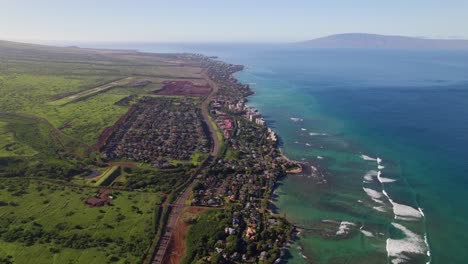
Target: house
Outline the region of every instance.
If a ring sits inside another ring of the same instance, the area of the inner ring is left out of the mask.
[[[113,197],[111,196],[112,192],[112,190],[106,189],[100,189],[96,194],[95,196],[90,197],[85,200],[85,204],[86,204],[92,207],[99,207],[103,206],[108,205],[110,204]]]

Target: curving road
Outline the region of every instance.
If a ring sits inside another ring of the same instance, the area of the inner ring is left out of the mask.
[[[201,106],[202,116],[209,129],[211,136],[213,144],[212,146],[211,155],[214,157],[218,155],[220,150],[220,146],[221,144],[218,139],[216,131],[216,129],[210,121],[209,114],[208,106],[214,95],[219,89],[218,85],[214,82],[205,74],[203,74],[204,79],[206,80],[208,84],[212,89],[210,93],[205,99],[202,103]]]
[[[165,257],[167,253],[167,249],[171,241],[174,227],[183,210],[186,205],[186,201],[189,197],[193,186],[196,180],[194,180],[185,190],[182,195],[181,194],[174,204],[170,205],[172,208],[167,224],[165,228],[165,232],[162,236],[160,242],[152,259],[151,264],[158,264],[163,263]],[[221,143],[218,139],[216,129],[210,121],[208,107],[210,102],[214,94],[219,90],[218,85],[214,82],[205,74],[203,74],[204,79],[205,79],[212,89],[210,93],[201,104],[201,110],[203,118],[207,125],[209,129],[213,144],[212,149],[210,153],[211,156],[215,157],[219,154]]]

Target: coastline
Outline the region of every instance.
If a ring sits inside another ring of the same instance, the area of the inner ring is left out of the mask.
[[[327,183],[322,173],[314,166],[304,162],[301,162],[290,159],[276,143],[276,148],[280,153],[280,158],[286,162],[289,166],[289,168],[285,168],[284,173],[275,183],[273,189],[269,198],[269,212],[270,216],[279,216],[275,211],[277,210],[274,204],[274,200],[276,199],[276,191],[278,187],[278,182],[283,180],[283,177],[288,177],[288,175],[299,175],[304,173],[311,177],[316,177],[317,171],[320,175],[322,180],[317,183]],[[299,226],[290,222],[285,216],[280,216],[289,223],[292,227],[290,234],[290,239],[284,247],[290,256],[293,252],[292,245],[300,239],[301,235],[304,230]],[[296,250],[298,250],[300,255],[304,260],[308,260],[308,257],[305,255],[303,246],[298,246]],[[244,97],[245,102],[248,102],[249,97],[257,95],[255,91],[251,89],[249,84],[247,84],[251,93]],[[266,121],[264,124],[270,132],[275,134],[275,141],[277,141],[277,132],[272,129],[268,127]],[[236,72],[241,72],[246,68],[242,64],[242,69]],[[239,81],[239,78],[234,77],[234,73],[230,76]],[[260,113],[257,109],[254,110]],[[287,259],[285,263],[289,262]]]
[[[322,170],[320,165],[322,165],[326,166],[331,159],[325,160],[325,164],[317,160],[319,159],[323,159],[320,153],[319,155],[316,155],[317,159],[310,158],[310,159],[304,162],[296,162],[300,166],[299,168],[291,169],[290,171],[286,171],[286,175],[290,175],[298,181],[300,181],[299,179],[307,181],[306,178],[311,178],[316,186],[315,188],[321,188],[321,184],[328,184],[328,182],[326,178],[325,177],[325,173],[329,173],[328,166],[326,167]],[[401,251],[395,251],[395,249],[389,248],[388,242],[387,245],[383,248],[389,253],[388,258],[385,259],[388,261],[398,261],[404,258],[406,251],[403,249],[396,249]],[[430,249],[429,244],[427,241],[427,234],[423,234],[424,236],[425,246],[427,249],[427,251],[424,250],[424,246],[420,247],[420,251],[424,251],[424,254],[427,254],[428,258],[428,262],[426,263],[430,263],[431,259],[430,254]],[[352,232],[356,232],[362,236],[366,236],[366,234],[370,234],[372,235],[373,234],[366,230],[362,231],[358,228],[357,232],[355,227],[359,227],[359,221],[356,221],[354,225],[349,225],[354,227],[352,229],[351,227]],[[410,207],[409,205],[393,203],[393,199],[391,203],[392,204],[386,203],[387,210],[390,212],[391,211],[398,210],[398,208],[394,210],[394,207],[404,206],[408,206],[404,208],[406,208]],[[340,227],[346,225],[342,223],[347,223],[346,221],[346,217],[340,219],[339,221],[340,218],[336,218],[337,222],[332,223],[328,223],[329,227],[333,225],[337,225],[338,228],[342,228]],[[367,162],[362,162],[362,167],[370,165],[368,166],[372,167],[368,169],[373,170],[378,169],[383,171],[384,167],[384,166],[380,164],[377,164],[377,166],[371,166],[372,161],[368,164],[364,164]],[[407,241],[397,238],[395,238],[391,239],[389,234],[387,241],[394,241],[392,242],[397,243],[399,242],[403,243],[407,242]],[[355,200],[355,201],[359,202],[354,206],[358,207],[362,206],[363,202],[364,201],[359,198]],[[305,254],[303,250],[304,250],[309,247],[301,247],[301,254],[302,258],[307,259],[304,254]],[[282,153],[282,158],[287,161],[292,161],[286,155]],[[377,231],[377,228],[372,227],[370,230],[375,234],[381,233]],[[305,237],[307,232],[308,233],[309,233],[307,228],[300,228],[298,229],[307,230],[303,232]],[[402,225],[401,226],[395,225],[397,226],[391,225],[390,229],[391,228],[394,228],[394,230],[396,226],[397,231]],[[360,191],[362,192],[362,185],[361,188],[356,189],[354,192],[357,193]],[[395,216],[395,219],[390,221],[391,222],[399,223],[395,220],[399,217]],[[297,117],[297,121],[293,120],[294,122],[298,122],[298,121],[302,122],[303,120]],[[371,186],[377,190],[377,193],[379,190],[377,185],[373,186],[375,185]],[[328,136],[329,134],[320,133],[320,136]],[[347,208],[342,211],[352,210],[354,210],[350,208]],[[386,195],[388,193],[384,190],[382,195]],[[390,167],[390,166],[389,162],[388,162],[384,165]],[[350,170],[354,169],[351,167],[355,164],[347,163],[351,165],[351,166]],[[379,212],[372,212],[372,214],[377,214],[378,216]],[[312,133],[307,133],[311,136],[315,136],[317,134],[312,135]],[[307,129],[301,128],[302,131],[305,131]],[[307,144],[306,143],[307,147],[311,147],[312,146]],[[356,156],[353,156],[352,159],[356,159]],[[372,238],[361,238],[364,239],[368,239],[370,240]],[[417,252],[414,254],[419,254],[422,252]],[[391,193],[390,193],[391,196],[396,195]],[[346,153],[346,155],[351,154],[353,153]],[[386,172],[387,174],[388,168],[387,167],[385,174]],[[422,215],[424,213],[420,212],[421,216]],[[310,257],[311,257],[310,254],[306,254]],[[335,194],[328,194],[331,195],[337,195]],[[281,116],[282,119],[285,116]],[[326,154],[324,156],[328,158]],[[300,212],[296,212],[294,213],[299,213],[300,215]],[[301,234],[300,230],[298,234]],[[347,241],[344,238],[343,241]],[[406,225],[407,225],[404,222],[402,223]],[[301,177],[303,176],[308,176],[306,177]],[[359,182],[363,181],[361,179]],[[411,226],[410,222],[408,225],[409,225]],[[293,115],[291,116],[295,116],[297,115]],[[323,148],[320,146],[319,144],[320,148]],[[386,180],[390,180],[392,179],[388,179]],[[282,191],[284,192],[284,188]],[[282,178],[280,181],[283,180]],[[291,196],[295,197],[294,195]],[[423,217],[425,220],[424,215]],[[352,220],[352,217],[348,217],[351,218]],[[246,83],[248,83],[247,80]],[[265,101],[262,102],[265,103]],[[304,143],[308,141],[303,142]],[[282,151],[281,148],[280,151]],[[374,179],[377,180],[377,178]],[[366,195],[366,193],[363,194]],[[363,225],[360,226],[363,227]],[[369,227],[366,228],[369,229]],[[287,129],[286,132],[288,131]],[[364,171],[363,174],[365,173]],[[372,206],[371,209],[372,211]],[[296,251],[295,254],[297,253]]]
[[[294,228],[285,217],[273,213],[268,202],[273,196],[278,180],[285,176],[292,167],[296,171],[298,165],[292,162],[282,154],[278,144],[278,138],[275,132],[270,128],[257,110],[245,105],[248,97],[254,94],[249,85],[243,84],[232,74],[244,70],[244,65],[231,64],[199,54],[191,54],[192,61],[201,67],[211,86],[215,86],[213,95],[207,99],[207,115],[212,123],[217,127],[217,134],[221,147],[219,153],[213,156],[213,162],[206,172],[198,178],[197,188],[193,192],[191,206],[199,206],[211,208],[225,206],[220,214],[233,220],[223,224],[223,231],[230,237],[235,234],[243,234],[238,237],[251,247],[255,246],[256,250],[249,249],[242,247],[230,249],[226,253],[220,254],[226,251],[219,247],[213,250],[213,245],[208,245],[204,242],[198,242],[218,257],[227,260],[238,260],[241,255],[243,261],[255,263],[262,262],[272,263],[285,260],[287,250],[286,245],[291,242],[291,238]],[[193,252],[187,252],[186,259],[194,262],[201,257]],[[226,236],[217,241],[217,245],[228,243]],[[276,241],[274,245],[267,247],[263,246],[270,240]]]
[[[435,223],[439,224],[432,216],[438,210],[434,205],[439,201],[435,200],[429,200],[428,196],[430,191],[436,188],[433,188],[425,191],[428,193],[421,193],[421,195],[425,194],[424,198],[425,198],[422,202],[421,207],[425,209],[424,213],[427,215],[430,221],[428,224],[429,231],[428,238],[434,252],[433,257],[435,263],[439,258],[440,260],[440,256],[444,256],[438,248],[438,244],[440,240],[441,236],[441,231],[435,230],[434,226],[436,225]],[[238,76],[241,81],[246,84],[257,84],[260,86],[253,86],[253,87],[259,95],[256,97],[252,96],[251,100],[256,107],[258,101],[261,104],[265,104],[266,100],[275,99],[268,95],[266,99],[260,99],[258,98],[266,96],[265,91],[265,85],[269,85],[268,83],[257,79],[252,77],[250,73],[245,74],[243,73]],[[359,144],[367,150],[363,153],[378,153],[384,157],[389,163],[397,161],[394,157],[399,157],[390,153],[381,151],[382,147],[378,147],[378,143],[383,141],[381,138],[370,138],[373,140],[372,143],[367,144]],[[287,123],[284,119],[289,119],[289,116],[284,116],[278,115],[273,111],[270,110],[266,104],[266,107],[258,106],[265,114],[269,115],[272,119],[277,120],[282,120],[284,121],[278,121],[277,124],[272,124],[278,132],[288,140],[289,134],[289,130],[284,130],[281,126],[283,125],[279,122]],[[298,159],[303,157],[301,156],[297,156],[295,150],[300,148],[305,149],[311,149],[304,146],[294,145],[291,143],[295,141],[294,137],[292,140],[293,141],[289,140],[290,144],[286,146],[285,145],[288,155],[295,155]],[[329,169],[328,163],[334,162],[335,157],[330,156],[326,153],[322,153],[326,160],[322,161],[316,160],[321,164],[327,164],[322,167],[325,169]],[[415,181],[418,180],[418,171],[420,175],[424,175],[424,171],[418,169],[413,166],[413,168],[407,168],[414,175],[409,178]],[[307,111],[303,111],[304,109],[300,107],[294,107],[294,113],[290,115],[295,117],[299,115],[300,111],[302,111],[307,114],[303,116],[316,116],[311,114]],[[422,158],[424,153],[415,152],[411,152],[404,156],[404,160],[409,160],[414,154],[418,154]],[[222,59],[231,62],[233,61],[241,64],[246,60],[234,59],[230,59],[225,56],[221,56]],[[276,87],[284,86],[284,84],[279,81],[277,77],[273,80],[279,85],[273,84],[275,88]],[[400,203],[412,204],[410,198],[408,199],[400,199]],[[364,195],[358,199],[361,199],[367,196],[362,190],[362,188],[358,190],[356,188],[355,194],[360,190]],[[396,197],[400,196],[398,192],[394,193],[393,194],[391,189],[389,193],[392,196]],[[362,136],[360,136],[360,141],[366,134],[360,131]],[[446,230],[454,234],[455,231],[453,227],[451,230]],[[457,248],[454,244],[450,242],[451,248]],[[276,96],[284,94],[285,93],[274,93],[275,97]],[[352,136],[356,131],[347,132]],[[258,63],[256,62],[249,63],[247,66],[248,68],[253,63]],[[288,67],[288,63],[285,59],[284,64]],[[257,74],[256,69],[252,69],[253,73]],[[288,182],[290,179],[283,179],[284,182]],[[262,63],[257,65],[263,69]],[[362,63],[364,67],[369,63]],[[305,100],[301,100],[299,103],[307,101]],[[316,159],[311,155],[310,159]],[[436,170],[440,173],[444,173],[444,171],[440,171]],[[442,180],[440,180],[439,184],[443,184]],[[215,51],[209,51],[212,52],[217,53],[219,51]],[[284,98],[292,99],[292,97],[286,97]],[[292,177],[296,177],[296,175],[291,174]],[[389,170],[391,165],[388,164],[388,168]],[[444,191],[440,190],[441,195]],[[284,58],[284,56],[279,56],[280,58]],[[341,82],[337,81],[338,85]],[[328,99],[324,102],[329,102]],[[335,136],[334,135],[330,133],[331,136]],[[365,54],[358,54],[361,55],[367,55]],[[233,47],[229,47],[230,50]],[[339,156],[338,159],[342,159]],[[437,162],[433,162],[434,165]],[[358,181],[357,177],[355,181]],[[376,184],[375,187],[379,187]],[[289,193],[293,193],[290,190]],[[309,212],[308,210],[303,212]],[[333,56],[331,59],[334,60]],[[319,138],[313,138],[316,139],[321,139]],[[438,205],[439,209],[441,207]],[[394,83],[391,83],[390,86]],[[411,189],[408,190],[411,192]],[[391,211],[391,208],[388,209]],[[260,71],[257,73],[261,73]],[[307,158],[307,156],[303,156]],[[391,171],[385,170],[389,172]],[[391,175],[389,174],[387,177]],[[381,55],[384,56],[385,54]],[[395,81],[398,82],[398,80]],[[385,83],[382,84],[385,85]],[[408,165],[411,166],[411,164]],[[457,171],[460,172],[460,170]],[[394,172],[391,173],[394,174]],[[283,186],[280,187],[283,188]],[[431,203],[428,202],[431,201]],[[385,245],[384,248],[385,251]]]

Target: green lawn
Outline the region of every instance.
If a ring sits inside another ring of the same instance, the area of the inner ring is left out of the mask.
[[[220,144],[221,144],[223,140],[223,136],[219,128],[211,116],[212,115],[208,115],[210,120],[211,125],[213,126],[216,132],[217,138]]]
[[[41,46],[0,41],[0,135],[0,264],[9,255],[14,263],[94,263],[123,262],[138,263],[154,235],[154,209],[161,200],[161,192],[170,193],[174,187],[184,183],[191,168],[185,164],[176,169],[159,171],[146,164],[138,168],[114,167],[105,172],[106,165],[101,156],[93,147],[104,129],[114,124],[139,98],[161,88],[163,80],[174,79],[200,80],[200,67],[182,66],[166,55],[122,54],[116,55],[109,52]],[[93,195],[97,186],[111,186],[114,179],[122,184],[125,189],[138,191],[116,194],[111,206],[99,208],[89,208],[82,200]],[[103,171],[104,175],[96,181],[96,187],[85,177],[93,169]],[[198,164],[203,158],[203,154],[192,155],[191,163]],[[128,83],[135,80],[149,81],[147,85],[135,85]],[[30,183],[21,177],[31,179]]]

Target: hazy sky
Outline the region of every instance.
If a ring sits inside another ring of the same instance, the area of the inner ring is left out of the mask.
[[[445,38],[468,38],[468,0],[295,0],[132,0],[0,0],[0,39],[25,40],[115,41],[200,42],[216,41],[257,42],[284,42],[304,40],[337,33],[359,32]]]

